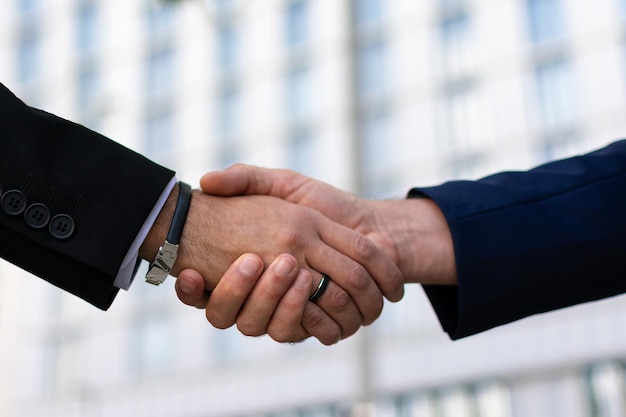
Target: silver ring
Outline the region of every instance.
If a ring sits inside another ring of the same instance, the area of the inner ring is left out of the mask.
[[[309,301],[313,302],[314,303],[318,301],[320,297],[324,294],[331,280],[329,276],[323,273],[322,272],[322,277],[314,293],[310,296]]]

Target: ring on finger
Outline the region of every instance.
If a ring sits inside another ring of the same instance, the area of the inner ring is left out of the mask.
[[[331,280],[329,276],[326,274],[322,273],[322,277],[314,293],[310,296],[309,301],[316,303],[325,292]]]

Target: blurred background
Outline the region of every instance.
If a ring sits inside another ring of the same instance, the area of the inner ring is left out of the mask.
[[[0,4],[0,81],[30,104],[88,126],[177,171],[179,178],[195,184],[202,173],[242,162],[273,167],[289,167],[366,197],[402,198],[411,186],[426,186],[457,178],[474,179],[499,170],[525,169],[549,160],[592,150],[626,136],[626,0],[183,0],[176,2],[151,0],[3,0]],[[0,263],[0,415],[10,417],[527,417],[626,417],[626,298],[618,297],[531,318],[453,343],[442,331],[420,287],[410,286],[403,302],[386,305],[381,319],[359,334],[330,348],[313,341],[281,346],[266,337],[246,338],[233,329],[218,331],[206,323],[203,312],[182,305],[175,296],[172,278],[158,289],[139,280],[104,313],[5,263]]]

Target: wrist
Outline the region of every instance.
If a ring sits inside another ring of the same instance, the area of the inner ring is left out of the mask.
[[[171,272],[178,257],[178,251],[183,231],[190,208],[192,192],[191,187],[183,182],[179,182],[177,187],[178,191],[178,195],[176,199],[176,204],[172,216],[171,216],[166,238],[161,240],[161,244],[150,266],[146,275],[146,282],[156,285],[162,284]],[[151,238],[161,234],[163,230],[161,221],[165,221],[167,215],[171,209],[171,205],[167,204],[167,210],[161,212],[158,217],[159,225],[155,228],[155,232]]]
[[[397,259],[397,263],[406,283],[415,283],[439,285],[456,285],[457,280],[453,244],[451,235],[447,221],[443,213],[435,202],[427,198],[410,198],[405,200],[391,201],[387,210],[382,217],[385,221],[387,230],[394,243]]]
[[[174,213],[179,192],[179,185],[177,184],[172,190],[142,244],[139,251],[139,257],[144,260],[152,262],[158,252],[160,247],[167,237],[168,230]]]

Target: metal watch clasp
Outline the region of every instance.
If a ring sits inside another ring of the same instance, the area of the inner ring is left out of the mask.
[[[171,270],[175,262],[179,245],[174,245],[166,240],[164,244],[160,249],[154,261],[150,265],[149,269],[146,275],[146,282],[157,286],[164,282]]]

